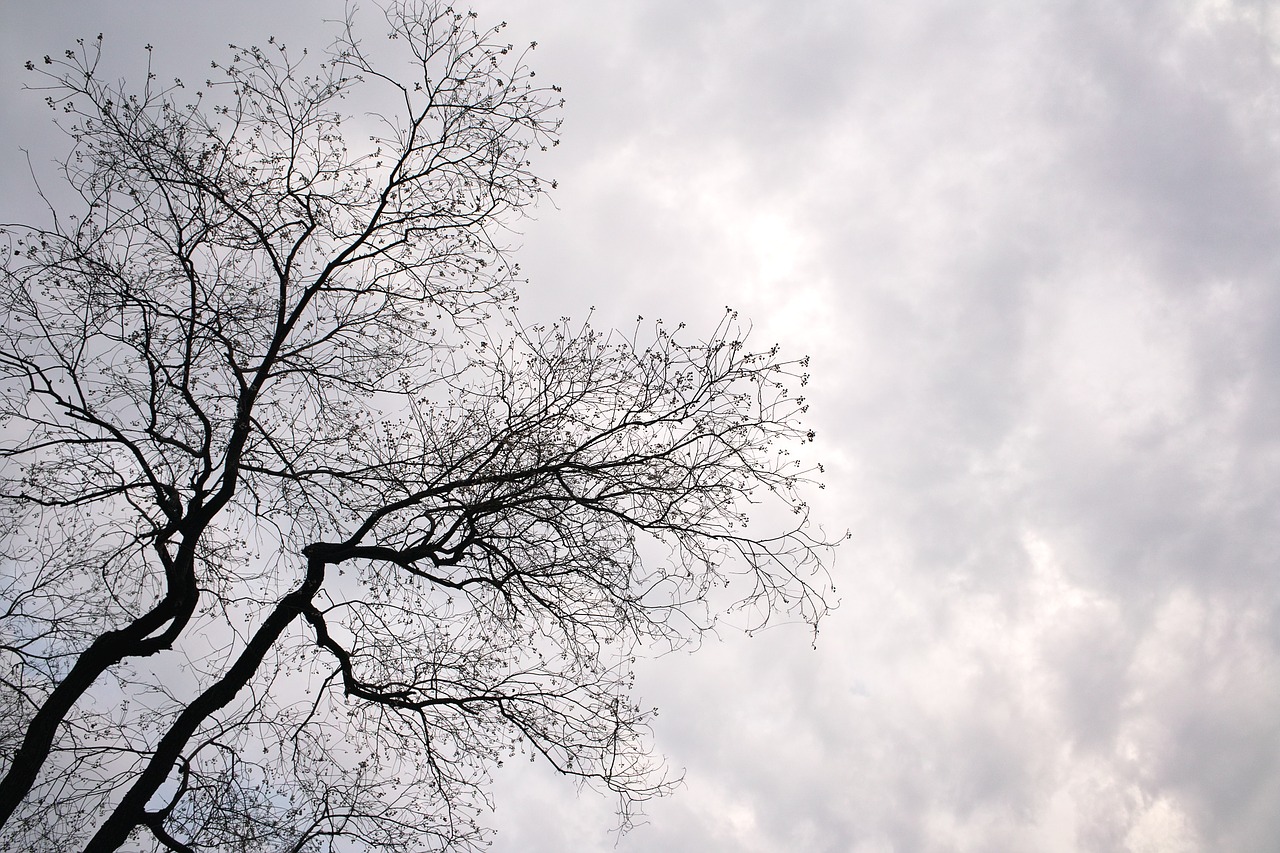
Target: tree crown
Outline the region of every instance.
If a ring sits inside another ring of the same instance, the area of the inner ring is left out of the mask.
[[[163,849],[453,849],[480,845],[489,768],[521,750],[618,795],[624,827],[634,805],[672,785],[647,743],[650,714],[629,696],[637,647],[685,645],[734,612],[749,629],[790,613],[816,626],[832,601],[823,559],[833,543],[811,527],[801,491],[821,468],[800,461],[807,361],[751,349],[735,312],[702,339],[659,322],[609,334],[568,320],[524,326],[512,307],[519,273],[503,243],[504,225],[554,186],[533,172],[532,153],[556,144],[560,90],[535,84],[528,56],[469,15],[429,3],[395,2],[385,12],[411,74],[384,71],[347,22],[324,58],[293,54],[282,43],[236,49],[192,101],[150,72],[140,92],[102,79],[100,39],[27,65],[75,144],[61,168],[79,211],[72,217],[53,204],[48,225],[3,225],[0,355],[4,528],[0,575],[4,658],[0,850],[50,843],[113,850],[129,840]]]

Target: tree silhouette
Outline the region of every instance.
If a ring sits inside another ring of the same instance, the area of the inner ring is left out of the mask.
[[[636,648],[687,644],[733,611],[750,628],[786,612],[816,625],[829,606],[824,538],[811,533],[798,487],[814,472],[791,454],[813,436],[800,424],[805,363],[750,349],[733,312],[703,340],[658,323],[605,334],[586,324],[521,325],[512,308],[519,273],[503,249],[503,225],[553,187],[532,172],[531,153],[555,144],[559,89],[535,85],[527,55],[467,15],[431,4],[398,1],[384,11],[410,74],[382,72],[347,22],[322,61],[277,44],[236,49],[192,101],[152,72],[139,92],[102,79],[99,40],[28,65],[75,145],[61,168],[78,214],[51,202],[46,226],[4,225],[0,353],[4,525],[0,542],[0,755],[0,849],[339,850],[470,849],[484,845],[488,772],[521,753],[618,795],[623,826],[637,803],[668,790],[672,780],[649,749],[648,712],[629,696]]]

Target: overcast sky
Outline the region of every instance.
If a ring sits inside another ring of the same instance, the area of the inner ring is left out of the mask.
[[[830,486],[814,502],[828,528],[852,532],[834,567],[843,603],[812,647],[804,630],[780,629],[644,664],[638,693],[661,708],[656,742],[688,784],[615,847],[621,851],[993,851],[1274,851],[1280,835],[1280,62],[1280,14],[1264,2],[718,0],[475,0],[483,21],[509,20],[511,41],[539,41],[533,66],[567,96],[563,145],[540,165],[562,188],[523,228],[526,314],[581,316],[593,304],[602,323],[628,324],[640,313],[709,328],[729,304],[754,321],[758,342],[813,356],[812,414]],[[34,94],[21,92],[21,62],[105,31],[110,67],[136,79],[147,41],[161,70],[200,79],[228,41],[326,45],[322,20],[342,10],[329,0],[206,3],[0,0],[3,219],[30,199],[20,145],[48,175],[48,114]],[[614,850],[611,803],[532,769],[500,777],[497,851]]]

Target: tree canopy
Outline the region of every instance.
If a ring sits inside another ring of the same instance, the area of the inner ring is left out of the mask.
[[[526,326],[513,309],[519,277],[503,229],[555,186],[533,172],[536,153],[556,144],[561,97],[528,67],[530,53],[463,13],[431,3],[393,2],[384,12],[403,64],[391,69],[360,43],[349,20],[322,57],[279,44],[235,48],[194,96],[180,80],[163,86],[156,71],[136,90],[100,72],[102,37],[27,65],[73,144],[61,170],[71,201],[52,200],[43,225],[4,224],[0,252],[0,512],[0,849],[438,850],[482,847],[491,769],[522,754],[618,796],[624,827],[637,803],[668,790],[673,779],[651,749],[648,710],[631,696],[636,651],[687,644],[731,612],[748,629],[784,615],[816,624],[831,606],[826,537],[810,526],[802,491],[820,469],[803,461],[806,361],[752,346],[733,311],[704,335],[656,322],[610,333],[568,320]]]

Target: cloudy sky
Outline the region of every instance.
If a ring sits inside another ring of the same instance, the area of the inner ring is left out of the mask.
[[[709,328],[729,304],[753,320],[758,341],[813,355],[813,418],[830,483],[814,504],[829,528],[853,533],[834,566],[842,602],[812,648],[805,630],[784,628],[645,663],[638,693],[661,708],[657,745],[687,777],[680,793],[649,808],[649,824],[616,840],[610,802],[529,768],[499,778],[497,851],[1135,851],[1272,851],[1280,834],[1280,190],[1280,6],[1222,0],[990,0],[699,0],[475,0],[483,21],[509,20],[512,41],[538,40],[535,68],[566,91],[564,142],[541,166],[562,188],[522,229],[526,316],[582,315],[593,304],[602,323],[626,324],[642,313]],[[342,11],[330,0],[180,4],[155,0],[2,0],[0,114],[5,207],[31,200],[19,146],[46,162],[48,113],[22,85],[21,62],[103,30],[113,69],[135,77],[149,40],[159,67],[198,78],[228,42],[327,43],[321,19]]]

